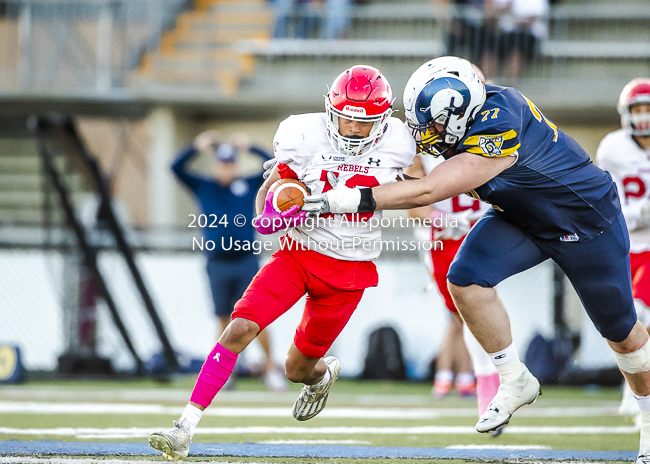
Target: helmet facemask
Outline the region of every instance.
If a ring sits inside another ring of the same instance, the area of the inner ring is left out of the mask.
[[[643,112],[639,112],[633,113],[631,110],[634,105],[630,105],[630,108],[628,108],[628,115],[630,128],[633,135],[640,136],[650,136],[650,103],[646,105],[647,111]]]
[[[619,113],[621,117],[621,123],[622,127],[630,131],[632,135],[641,137],[650,136],[650,78],[636,78],[627,84],[621,93],[617,107]],[[638,112],[632,110],[641,105],[645,105],[645,111]]]
[[[393,99],[390,85],[378,69],[365,65],[355,65],[342,73],[336,78],[325,99],[327,122],[327,135],[333,147],[344,156],[359,156],[367,153],[376,147],[387,128],[389,119],[393,111],[392,107]],[[372,123],[368,135],[364,137],[348,136],[341,135],[341,126],[339,118],[366,123]]]
[[[353,115],[348,107],[342,111],[340,111],[331,105],[326,97],[327,129],[328,135],[333,146],[342,154],[346,156],[359,156],[367,153],[374,148],[387,128],[387,122],[393,111],[389,109],[382,114],[371,116]],[[345,136],[340,134],[339,118],[343,118],[354,121],[365,122],[372,122],[373,124],[367,137]],[[351,108],[353,112],[357,108]]]
[[[424,123],[413,122],[407,118],[407,124],[420,152],[438,157],[442,155],[455,145],[459,141],[459,137],[446,131],[449,120],[448,116],[441,112],[436,118]],[[435,127],[435,123],[441,124],[444,128],[441,132]]]

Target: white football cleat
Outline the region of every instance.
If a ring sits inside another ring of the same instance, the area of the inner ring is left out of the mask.
[[[476,431],[483,433],[493,431],[508,423],[513,413],[522,406],[534,403],[537,398],[541,393],[539,381],[534,377],[524,365],[523,370],[519,378],[515,382],[502,383],[499,387],[497,393],[476,425]]]
[[[341,364],[337,358],[331,356],[323,358],[330,374],[330,379],[325,385],[321,386],[311,385],[305,385],[301,390],[298,397],[293,406],[293,416],[296,420],[303,421],[311,419],[323,410],[327,402],[329,392],[332,386],[337,379],[341,368]]]
[[[641,454],[637,457],[636,464],[650,464],[650,454]]]
[[[489,434],[492,438],[496,438],[500,436],[503,432],[507,425],[508,424],[504,424],[500,426],[493,430],[489,431]]]
[[[173,421],[174,427],[167,431],[154,432],[149,435],[148,440],[149,446],[157,450],[162,452],[164,456],[171,460],[182,461],[188,454],[191,441],[189,426],[186,426],[185,421]]]

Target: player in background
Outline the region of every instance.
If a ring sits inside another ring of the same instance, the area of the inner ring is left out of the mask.
[[[630,237],[630,257],[634,303],[639,320],[646,328],[650,327],[650,78],[636,78],[626,85],[621,93],[617,107],[621,120],[622,128],[609,134],[601,141],[596,154],[596,162],[603,169],[609,171],[617,185],[623,213],[625,217]],[[626,380],[623,385],[623,398],[619,411],[623,415],[636,415],[639,411],[639,407]]]
[[[311,214],[357,212],[420,207],[466,192],[493,205],[493,209],[482,216],[466,237],[448,273],[448,287],[461,316],[499,371],[500,385],[496,395],[476,426],[478,432],[488,432],[506,424],[517,409],[536,400],[540,392],[540,384],[521,361],[512,340],[508,314],[494,287],[503,280],[549,259],[554,260],[563,270],[573,285],[593,323],[614,351],[618,365],[631,386],[641,410],[640,448],[637,464],[650,464],[650,346],[648,332],[637,319],[633,301],[629,254],[629,238],[616,187],[610,175],[597,167],[579,145],[544,116],[536,106],[515,89],[483,84],[467,61],[454,57],[442,57],[427,62],[412,75],[405,89],[404,102],[408,124],[421,151],[445,157],[445,161],[424,178],[368,189],[340,188],[306,198],[302,210]]]
[[[451,387],[453,376],[451,368],[455,360],[457,364],[456,389],[459,396],[477,396],[477,404],[480,418],[497,392],[499,384],[499,375],[489,357],[468,329],[464,325],[447,287],[447,272],[464,238],[472,226],[489,208],[487,204],[467,195],[460,195],[436,203],[430,206],[409,210],[409,215],[423,219],[430,217],[432,222],[437,218],[438,222],[445,227],[431,229],[431,240],[442,240],[443,248],[430,250],[433,278],[442,296],[446,306],[452,316],[439,354],[433,389],[434,395],[440,397],[445,396]],[[443,160],[432,156],[417,154],[413,165],[405,170],[405,174],[417,178],[425,177]],[[501,428],[489,433],[493,436],[497,436],[504,430]],[[457,221],[447,220],[453,216]]]
[[[329,391],[338,377],[341,365],[333,355],[323,358],[355,310],[366,288],[378,285],[378,275],[373,261],[381,253],[381,231],[357,220],[381,219],[380,212],[357,215],[328,215],[317,222],[304,221],[304,213],[295,214],[299,208],[295,206],[279,214],[272,207],[273,192],[268,192],[270,186],[280,178],[297,178],[315,193],[327,192],[340,183],[350,187],[371,187],[403,179],[402,169],[413,163],[415,144],[406,127],[399,119],[391,117],[393,96],[389,84],[379,70],[369,66],[356,65],[336,77],[325,99],[326,112],[290,116],[280,124],[273,142],[275,159],[279,162],[258,193],[256,227],[261,234],[271,234],[292,226],[287,235],[281,239],[281,246],[257,274],[235,307],[231,322],[206,360],[184,412],[171,430],[151,433],[148,444],[172,459],[182,459],[188,454],[189,446],[204,409],[208,407],[230,375],[239,355],[261,331],[293,306],[306,293],[306,305],[285,362],[286,377],[293,383],[305,383],[293,407],[293,417],[301,421],[311,419],[325,407]]]
[[[207,263],[206,268],[215,312],[219,321],[219,328],[216,336],[217,340],[230,321],[235,304],[259,269],[259,256],[250,251],[234,251],[231,246],[226,251],[222,246],[222,238],[251,242],[254,238],[254,229],[250,224],[254,215],[255,195],[264,181],[262,173],[245,177],[237,176],[239,154],[247,151],[265,160],[271,159],[271,155],[261,148],[250,144],[247,137],[242,134],[236,136],[233,143],[223,143],[220,134],[214,130],[208,130],[197,135],[192,144],[182,150],[172,164],[171,169],[178,179],[193,195],[202,213],[206,215],[210,223],[224,219],[227,221],[239,215],[248,219],[245,226],[236,228],[212,227],[204,227],[203,232],[206,240],[210,240],[217,245],[211,250],[206,250]],[[258,339],[265,356],[264,381],[267,388],[272,391],[287,391],[286,379],[274,363],[268,334],[264,332]],[[188,165],[201,153],[212,157],[212,165],[213,177],[204,176],[192,171]],[[233,375],[225,389],[233,388],[235,379]]]
[[[428,253],[428,270],[441,295],[450,315],[442,342],[438,352],[432,394],[438,398],[445,398],[454,386],[459,396],[474,396],[476,392],[476,385],[470,356],[463,340],[463,324],[447,289],[446,280],[446,273],[460,243],[470,227],[469,215],[473,212],[472,208],[477,200],[467,197],[470,206],[460,206],[460,196],[454,198],[456,204],[452,205],[451,200],[440,202],[434,205],[408,210],[408,215],[422,221],[431,220],[433,227],[427,229],[431,240],[442,240],[442,249],[431,249]],[[424,177],[436,162],[434,157],[418,154],[412,166],[405,170],[405,174],[417,178]],[[443,225],[438,228],[433,226],[434,223]],[[454,369],[457,375],[454,379]],[[474,219],[479,218],[480,212]],[[452,217],[457,220],[451,222]]]

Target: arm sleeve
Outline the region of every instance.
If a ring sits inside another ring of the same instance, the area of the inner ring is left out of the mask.
[[[187,165],[190,160],[198,154],[198,150],[194,146],[190,146],[181,151],[181,152],[171,165],[172,170],[179,180],[195,192],[201,177],[194,174],[189,173],[187,169]]]

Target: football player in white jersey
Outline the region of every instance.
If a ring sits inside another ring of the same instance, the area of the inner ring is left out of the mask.
[[[498,373],[487,354],[468,329],[463,329],[463,324],[447,287],[446,278],[449,268],[466,234],[481,215],[490,209],[489,205],[467,195],[460,195],[435,203],[431,206],[409,210],[410,215],[423,219],[430,216],[433,224],[439,224],[443,227],[431,227],[431,240],[443,240],[443,247],[431,250],[432,275],[448,309],[452,315],[444,341],[449,340],[454,357],[461,366],[465,366],[462,360],[463,354],[469,357],[476,379],[476,385],[469,369],[458,367],[459,373],[456,377],[456,390],[459,395],[470,396],[475,393],[477,397],[479,416],[483,414],[496,393],[500,384]],[[443,160],[430,156],[418,154],[414,160],[414,164],[404,172],[410,176],[419,178],[427,175]],[[441,397],[446,395],[452,384],[451,359],[441,369],[437,366],[433,392],[435,396]],[[501,432],[501,428],[490,434],[497,437]],[[451,216],[457,220],[451,221]]]
[[[203,412],[230,376],[238,356],[259,333],[307,294],[306,305],[285,362],[285,374],[291,382],[305,384],[293,408],[293,417],[301,421],[311,419],[325,407],[329,391],[341,368],[339,361],[333,356],[323,358],[355,310],[365,289],[378,284],[377,269],[372,261],[381,253],[381,230],[377,221],[382,213],[324,215],[313,221],[295,206],[279,214],[273,207],[273,194],[268,188],[280,178],[297,178],[314,193],[326,192],[339,184],[349,187],[372,187],[404,179],[402,169],[412,164],[415,153],[415,143],[408,130],[399,119],[391,117],[393,99],[390,85],[380,71],[370,66],[356,65],[336,77],[325,100],[326,112],[291,116],[281,123],[274,139],[274,155],[278,162],[258,193],[256,207],[258,214],[254,225],[261,234],[268,234],[289,228],[289,233],[281,239],[281,246],[257,274],[233,310],[232,319],[206,360],[184,412],[171,430],[151,433],[148,444],[171,459],[181,460],[187,456],[191,439]]]
[[[625,86],[620,96],[617,107],[620,115],[622,128],[607,135],[601,142],[597,150],[596,161],[600,167],[610,172],[617,186],[630,237],[630,256],[634,302],[638,318],[646,328],[650,327],[650,78],[636,78]],[[639,411],[638,405],[628,384],[624,381],[623,390],[623,398],[619,411],[623,415],[636,415]]]

